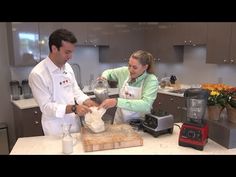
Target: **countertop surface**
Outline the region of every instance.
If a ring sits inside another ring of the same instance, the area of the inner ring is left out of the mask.
[[[34,98],[30,98],[28,99],[23,99],[17,100],[13,100],[12,103],[18,107],[20,109],[27,109],[31,108],[38,107],[38,105],[35,100]],[[160,93],[176,96],[183,97],[183,94],[176,93],[172,93],[167,89],[158,89],[158,93]],[[110,95],[114,95],[119,94],[119,89],[117,88],[109,88],[108,90],[108,94]],[[88,88],[90,87],[86,86],[83,88],[83,92],[86,93],[90,93],[89,96],[91,98],[95,98],[95,95],[91,95],[91,93],[94,91]]]
[[[85,155],[101,154],[103,155],[112,154],[151,155],[156,155],[160,154],[167,155],[201,155],[199,154],[206,155],[226,155],[232,154],[236,155],[236,148],[232,149],[228,149],[209,139],[205,146],[203,152],[192,148],[179,146],[178,143],[178,138],[180,129],[176,126],[174,126],[173,134],[168,134],[160,135],[159,137],[155,138],[151,135],[147,133],[141,131],[137,132],[142,136],[143,140],[143,146],[125,148],[108,150],[89,152],[84,152],[80,136],[80,133],[74,134],[73,133],[73,137],[77,138],[77,143],[74,147],[74,152],[70,155],[80,155],[78,154]],[[60,137],[48,136],[37,136],[35,137],[31,137],[19,138],[11,151],[10,155],[19,155],[17,154],[26,155],[50,154],[59,155],[63,155],[62,150],[62,141]]]
[[[23,99],[17,100],[13,100],[12,103],[18,107],[20,109],[27,109],[31,108],[38,107],[38,105],[34,98],[31,98],[27,99]],[[114,95],[119,94],[119,92],[118,88],[109,88],[108,90],[108,94],[110,95]],[[83,90],[84,93],[88,93],[93,91],[91,90],[89,90],[87,86],[85,86]],[[90,98],[95,98],[95,95],[89,95]]]
[[[18,107],[20,109],[26,109],[31,108],[38,107],[38,105],[35,100],[34,98],[30,98],[28,99],[14,100],[11,102]]]

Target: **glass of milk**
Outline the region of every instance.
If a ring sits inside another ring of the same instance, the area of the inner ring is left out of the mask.
[[[76,139],[72,137],[71,132],[70,132],[72,124],[68,124],[64,123],[66,124],[62,124],[63,133],[62,142],[62,150],[64,154],[71,154],[73,152],[73,148],[76,143]]]

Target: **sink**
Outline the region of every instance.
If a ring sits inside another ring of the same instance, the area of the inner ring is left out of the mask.
[[[171,93],[184,94],[184,93],[186,89],[179,89],[175,90],[171,90],[167,92],[170,92]]]

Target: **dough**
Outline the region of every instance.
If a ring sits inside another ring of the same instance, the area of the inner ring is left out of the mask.
[[[98,110],[97,107],[90,107],[90,108],[92,111],[92,113],[89,113],[85,114],[85,122],[89,129],[90,129],[94,132],[97,133],[101,132],[105,130],[105,125],[103,120],[102,119],[103,114],[106,112],[106,109],[102,108]]]

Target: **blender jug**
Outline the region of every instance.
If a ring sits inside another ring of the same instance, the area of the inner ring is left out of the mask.
[[[98,78],[95,82],[93,86],[94,92],[95,95],[98,102],[100,103],[109,97],[108,94],[108,84],[107,80],[100,78]]]
[[[10,87],[12,98],[12,100],[19,100],[20,98],[21,93],[21,89],[19,81],[13,80],[15,81],[10,81],[9,85],[10,83]]]
[[[29,88],[28,80],[22,80],[22,90],[23,96],[25,99],[30,98],[32,98],[32,92],[30,86]]]
[[[191,123],[202,124],[204,123],[204,117],[206,109],[207,104],[208,92],[202,89],[198,88],[189,88],[191,89],[187,89],[184,93],[185,98],[186,97],[187,115],[187,122]]]

